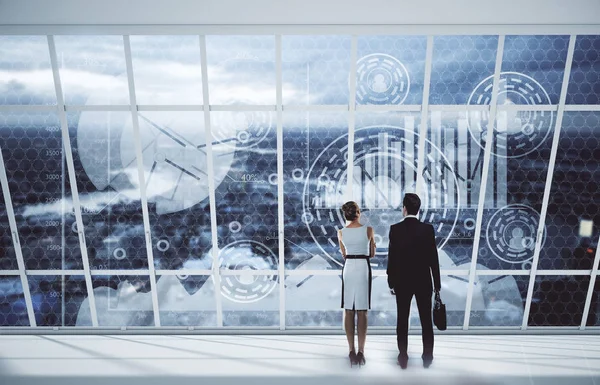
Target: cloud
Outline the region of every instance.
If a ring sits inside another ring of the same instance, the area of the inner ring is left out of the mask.
[[[108,206],[113,206],[117,204],[126,204],[139,199],[139,191],[136,190],[132,191],[123,191],[119,193],[113,191],[105,192],[101,191],[90,193],[80,194],[80,201],[82,213],[93,213],[98,212],[104,209]],[[24,205],[24,210],[22,214],[24,217],[45,216],[58,216],[60,217],[72,212],[73,208],[73,202],[71,197],[63,197],[50,203],[38,204],[32,204]],[[137,195],[137,199],[130,198]]]
[[[35,104],[27,101],[27,97],[33,100],[40,99],[50,102],[52,100],[56,101],[56,94],[51,70],[28,70],[14,71],[0,70],[0,94],[4,96],[4,101],[0,100],[0,104]]]

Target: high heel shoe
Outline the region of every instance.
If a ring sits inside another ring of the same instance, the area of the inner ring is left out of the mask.
[[[351,367],[356,364],[358,364],[357,355],[355,351],[356,350],[351,350],[349,354],[349,358]]]
[[[365,357],[363,352],[359,351],[356,356],[358,363],[361,366],[366,364],[366,362]]]

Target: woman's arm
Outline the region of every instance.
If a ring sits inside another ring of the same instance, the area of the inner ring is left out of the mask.
[[[338,230],[338,239],[341,252],[344,259],[346,258],[346,250],[342,241],[342,234],[341,230]]]
[[[367,233],[369,240],[369,257],[372,258],[375,256],[376,246],[374,236],[374,232],[372,227],[368,227],[367,229]]]

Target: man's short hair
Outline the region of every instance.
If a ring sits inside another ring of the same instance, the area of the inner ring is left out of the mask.
[[[408,215],[417,215],[419,211],[421,205],[421,201],[418,195],[413,193],[406,193],[403,200],[403,205],[407,210]]]

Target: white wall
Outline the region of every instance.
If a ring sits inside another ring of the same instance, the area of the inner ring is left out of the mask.
[[[98,0],[0,0],[0,25],[96,24],[217,24],[221,25],[260,24],[392,24],[400,25],[415,24],[568,24],[572,25],[591,24],[600,24],[600,0],[413,0],[409,1],[395,0]]]

